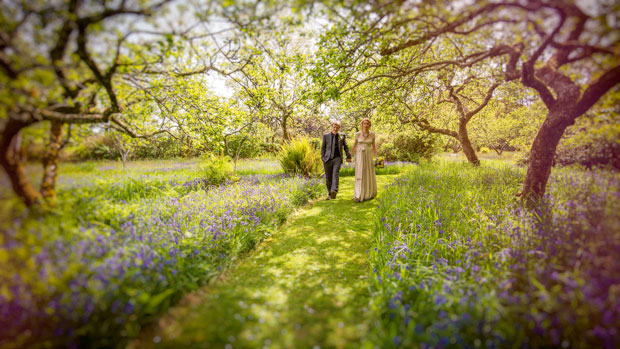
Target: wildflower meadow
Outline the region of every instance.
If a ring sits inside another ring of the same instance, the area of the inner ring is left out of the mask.
[[[4,224],[0,252],[0,261],[4,272],[1,279],[0,308],[2,319],[0,338],[3,347],[85,345],[89,343],[106,346],[114,346],[135,335],[141,324],[158,314],[182,294],[200,286],[267,236],[282,223],[294,208],[316,198],[322,186],[320,180],[257,173],[243,177],[236,182],[213,186],[200,176],[200,168],[184,165],[139,169],[128,174],[120,170],[76,167],[60,180],[63,189],[58,193],[65,203],[53,213],[37,219],[21,215]],[[261,171],[260,162],[253,172]]]
[[[524,171],[508,162],[490,160],[477,168],[458,161],[436,160],[419,164],[387,163],[380,176],[392,176],[373,210],[367,259],[368,310],[359,340],[374,347],[573,347],[617,347],[619,338],[620,305],[617,298],[620,270],[614,258],[620,252],[619,177],[614,172],[565,169],[554,172],[545,204],[535,211],[526,210],[516,197]],[[0,298],[2,347],[123,346],[188,293],[218,277],[282,225],[294,209],[324,195],[324,181],[284,175],[273,161],[242,161],[238,178],[216,185],[210,184],[199,162],[142,163],[124,170],[115,165],[95,164],[66,165],[58,182],[63,205],[45,216],[13,212],[13,221],[5,221],[0,257],[4,271]]]
[[[620,264],[612,259],[620,253],[620,179],[616,173],[603,171],[562,170],[553,174],[545,203],[539,210],[526,211],[515,197],[524,171],[511,165],[498,163],[476,168],[460,163],[443,162],[417,167],[392,183],[378,205],[372,249],[370,253],[375,296],[373,300],[377,318],[373,339],[381,347],[563,347],[584,348],[591,347],[614,348],[620,344],[620,303],[617,294],[620,283]]]

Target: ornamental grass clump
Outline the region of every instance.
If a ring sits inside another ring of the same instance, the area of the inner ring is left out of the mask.
[[[291,175],[300,175],[307,178],[320,176],[322,173],[322,167],[319,150],[315,149],[308,138],[297,138],[287,143],[283,144],[278,159],[285,173]]]
[[[620,254],[620,181],[615,173],[556,171],[552,176],[545,206],[534,212],[523,210],[515,196],[524,175],[520,169],[508,166],[493,167],[488,164],[479,168],[458,164],[421,164],[388,187],[378,207],[376,226],[370,255],[374,278],[373,307],[379,325],[371,336],[376,345],[398,347],[595,347],[612,348],[620,345],[620,296],[620,264],[612,257]]]

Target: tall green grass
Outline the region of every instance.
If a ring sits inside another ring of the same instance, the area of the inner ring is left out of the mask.
[[[283,222],[294,209],[323,192],[321,180],[269,175],[247,176],[237,182],[212,185],[202,166],[165,164],[160,167],[134,168],[127,171],[89,166],[73,166],[61,172],[57,207],[43,216],[27,210],[5,210],[9,218],[0,222],[0,266],[5,272],[0,277],[0,348],[37,347],[119,347],[140,331],[140,327],[169,306],[184,293],[197,288],[219,273]],[[2,201],[3,208],[14,202]]]
[[[465,163],[443,162],[422,164],[410,170],[388,188],[378,207],[370,259],[373,270],[373,310],[375,314],[371,342],[380,347],[486,347],[613,346],[620,338],[612,329],[620,324],[617,309],[620,303],[613,295],[620,282],[620,268],[617,264],[603,264],[609,254],[620,252],[620,202],[620,182],[617,174],[577,173],[561,170],[552,175],[544,209],[531,212],[523,210],[515,194],[520,190],[524,175],[524,169],[496,162],[485,162],[477,168]]]

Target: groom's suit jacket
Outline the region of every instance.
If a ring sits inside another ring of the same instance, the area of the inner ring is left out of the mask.
[[[323,135],[321,151],[321,157],[323,162],[327,162],[331,158],[332,150],[332,132]],[[348,147],[346,143],[346,139],[345,135],[338,134],[338,144],[340,148],[340,157],[342,158],[346,152],[346,159],[351,159],[351,155]]]

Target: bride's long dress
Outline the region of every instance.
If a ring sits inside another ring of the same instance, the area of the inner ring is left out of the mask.
[[[362,136],[362,132],[358,132],[356,135],[357,145],[355,157],[355,178],[354,199],[361,201],[374,198],[377,194],[376,178],[373,160],[373,142],[375,134],[371,132],[367,137]]]

